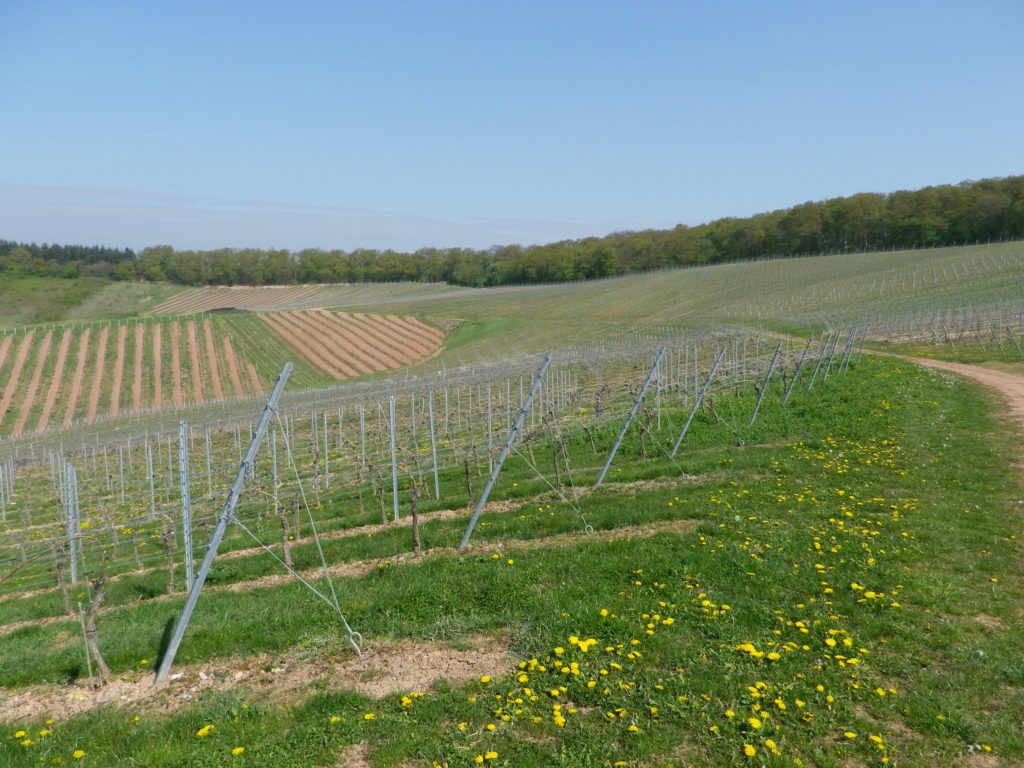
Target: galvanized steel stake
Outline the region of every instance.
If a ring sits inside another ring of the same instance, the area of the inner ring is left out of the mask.
[[[713,380],[715,374],[724,357],[728,347],[724,346],[720,351],[710,372],[694,403],[688,418],[682,429],[674,446],[672,451],[671,456],[675,456],[697,412],[700,407]],[[696,354],[695,356],[695,365],[696,363]]]
[[[497,480],[504,462],[511,450],[515,439],[524,422],[526,415],[530,410],[534,398],[543,380],[553,355],[549,352],[543,360],[535,376],[530,393],[519,409],[505,444],[493,468],[490,476],[467,526],[459,547],[460,551],[467,546],[482,510],[493,487]]]
[[[156,675],[156,683],[163,682],[167,676],[184,635],[221,541],[230,522],[246,479],[275,410],[278,401],[292,370],[292,363],[285,363],[270,394],[260,421],[245,457],[241,460],[239,469],[215,528],[212,534],[203,560],[171,638]]]
[[[188,428],[186,422],[182,421],[179,424],[179,470],[181,490],[184,556],[186,589],[191,589],[194,581],[194,571],[192,529],[192,521],[188,448]]]
[[[781,342],[779,342],[773,355],[765,378],[760,391],[748,426],[752,426],[755,422],[763,399],[767,390],[768,385],[779,355],[781,350]]]
[[[605,464],[594,485],[595,489],[602,484],[605,477],[626,433],[641,405],[645,394],[658,369],[660,362],[666,351],[666,347],[661,347],[635,400],[629,414],[607,459]]]

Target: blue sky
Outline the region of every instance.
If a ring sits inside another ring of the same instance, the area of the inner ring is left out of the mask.
[[[346,0],[181,0],[165,3],[112,0],[1,0],[0,16],[0,239],[142,247],[398,248],[533,243],[746,215],[830,197],[1024,173],[1024,4],[1017,0],[739,2],[735,0],[536,2]]]

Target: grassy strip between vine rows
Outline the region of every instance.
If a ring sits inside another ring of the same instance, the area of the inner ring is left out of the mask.
[[[473,551],[375,569],[339,584],[347,617],[367,638],[458,641],[483,633],[507,639],[514,663],[467,684],[445,684],[377,699],[321,685],[288,702],[242,688],[205,695],[189,707],[157,714],[110,709],[65,721],[4,723],[0,764],[19,766],[50,764],[165,766],[324,766],[344,764],[341,751],[362,741],[374,766],[687,766],[1018,765],[1024,757],[1024,662],[1021,658],[1020,489],[1008,436],[974,385],[890,360],[865,360],[841,380],[829,381],[806,427],[793,421],[775,447],[724,450],[696,479],[600,492],[582,501],[600,531],[564,546],[505,548],[481,540]],[[178,662],[237,659],[304,643],[324,647],[323,665],[344,657],[333,615],[296,584],[204,596]],[[24,628],[4,639],[0,660],[4,680],[22,683],[81,674],[81,653],[63,625]],[[99,636],[115,670],[127,675],[152,667],[162,626],[181,601],[127,606],[102,617]],[[484,518],[483,536],[511,536],[547,536],[546,521],[570,511],[534,505]],[[701,519],[694,531],[617,538],[614,528],[645,518]]]

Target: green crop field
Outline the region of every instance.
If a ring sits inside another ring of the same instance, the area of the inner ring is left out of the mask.
[[[991,392],[956,376],[869,354],[873,348],[908,350],[1019,373],[1024,363],[1024,243],[716,265],[571,284],[476,289],[409,284],[182,291],[162,286],[108,286],[75,303],[80,320],[26,298],[0,341],[0,374],[22,381],[5,398],[4,430],[20,422],[23,433],[0,444],[0,765],[287,766],[728,766],[811,767],[1024,765],[1024,710],[1021,429]],[[437,356],[396,372],[335,384],[308,362],[299,364],[252,467],[239,464],[262,405],[262,393],[236,397],[224,347],[266,384],[292,351],[256,314],[299,307],[411,316],[449,333]],[[239,470],[248,480],[166,683],[152,683],[186,596],[181,457],[189,461],[196,565]],[[504,441],[547,350],[554,359],[503,466]],[[115,383],[123,407],[156,401],[165,402],[200,392],[211,401],[109,416]],[[489,478],[494,484],[467,548],[457,547]],[[204,303],[246,295],[246,312],[203,314]],[[105,418],[88,422],[91,392]],[[32,325],[40,310],[67,321]],[[94,642],[109,670],[101,687]],[[79,383],[71,397],[57,375]]]

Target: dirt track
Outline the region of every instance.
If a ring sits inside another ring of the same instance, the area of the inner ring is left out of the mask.
[[[952,372],[972,379],[999,392],[1006,400],[1009,413],[1024,432],[1024,376],[973,365],[961,364],[926,358],[912,357],[882,352],[873,352],[873,354],[905,360],[924,366]]]

